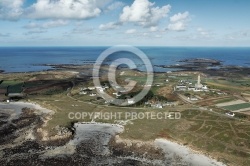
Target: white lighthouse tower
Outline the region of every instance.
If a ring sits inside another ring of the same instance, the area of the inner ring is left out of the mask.
[[[198,85],[202,84],[199,82],[201,82],[200,75],[199,73],[197,83]]]
[[[201,79],[200,74],[198,75],[197,84],[195,84],[195,90],[202,90],[203,86],[201,83]]]

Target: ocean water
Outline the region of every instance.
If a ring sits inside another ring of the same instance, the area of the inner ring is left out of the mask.
[[[4,70],[6,72],[21,72],[38,71],[52,69],[48,66],[44,66],[44,64],[78,64],[94,63],[98,57],[107,47],[0,47],[0,70]],[[250,48],[244,48],[200,47],[137,47],[140,49],[147,55],[153,65],[167,65],[178,64],[180,60],[190,58],[207,58],[214,59],[222,61],[226,65],[234,65],[241,66],[250,67]],[[141,60],[135,56],[130,53],[124,52],[120,52],[112,55],[107,59],[107,64],[118,58],[128,58],[134,61],[138,65],[138,69],[144,70],[144,68]],[[154,67],[155,72],[163,72],[171,69],[165,69],[158,67]]]

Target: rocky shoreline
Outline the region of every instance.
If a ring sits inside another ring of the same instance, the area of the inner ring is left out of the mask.
[[[0,103],[0,162],[1,165],[28,165],[82,165],[86,166],[99,165],[111,165],[128,166],[130,165],[143,166],[188,165],[192,164],[197,161],[201,164],[216,166],[220,166],[224,165],[203,155],[199,155],[192,152],[177,144],[170,141],[166,142],[157,140],[154,142],[145,142],[134,140],[128,140],[120,138],[118,135],[124,131],[124,126],[116,124],[96,123],[74,123],[71,129],[60,127],[56,127],[57,134],[53,136],[48,136],[47,132],[44,129],[53,112],[34,104],[19,102],[21,103],[11,103],[14,105],[11,105]],[[30,106],[23,108],[21,112],[17,108],[23,105],[23,106]]]
[[[9,115],[1,110],[1,119],[0,138],[1,142],[0,155],[0,164],[4,166],[7,165],[30,165],[59,165],[57,164],[66,165],[78,164],[85,165],[96,165],[97,163],[101,164],[116,165],[116,164],[123,165],[156,165],[151,163],[153,163],[155,159],[147,160],[136,155],[132,151],[132,149],[120,151],[116,150],[114,142],[109,141],[114,139],[117,131],[113,127],[118,128],[120,133],[124,130],[122,126],[108,124],[75,124],[76,134],[69,135],[67,130],[62,128],[57,130],[62,134],[57,134],[56,136],[48,138],[41,134],[42,129],[40,127],[44,124],[43,117],[36,115],[32,109],[25,108],[18,118],[8,121]],[[104,132],[103,128],[107,129]],[[107,130],[108,127],[111,130]],[[88,127],[91,125],[91,128]]]
[[[239,72],[250,75],[250,67],[246,66],[228,65],[223,64],[223,62],[215,59],[197,58],[191,58],[189,59],[185,59],[177,61],[176,60],[176,64],[170,65],[153,65],[156,67],[160,68],[173,69],[173,73],[175,71],[198,71],[213,75],[213,74],[222,75],[226,72],[237,73]],[[78,71],[87,70],[91,71],[95,62],[91,60],[87,60],[82,64],[33,64],[33,66],[41,66],[50,67],[50,69],[42,70],[45,71],[58,71],[71,70]],[[134,69],[132,70],[137,71],[144,72],[138,69]],[[166,73],[162,71],[158,71],[160,72],[153,72],[156,73]],[[5,73],[5,71],[1,70],[0,69],[0,73]],[[108,65],[104,63],[103,67],[104,66],[108,67]],[[28,71],[30,72],[25,72],[27,73],[31,73],[34,71]],[[23,73],[21,72],[13,72],[16,73]]]

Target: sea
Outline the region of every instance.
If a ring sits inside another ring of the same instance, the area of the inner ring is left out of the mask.
[[[0,70],[2,70],[6,73],[15,72],[26,72],[37,71],[50,70],[53,68],[48,65],[71,64],[79,65],[84,64],[91,64],[95,63],[97,59],[103,51],[110,47],[0,47]],[[174,65],[179,64],[179,60],[194,58],[204,58],[220,60],[225,65],[232,65],[237,66],[250,67],[250,47],[136,47],[144,52],[154,67],[154,72],[165,72],[171,70],[177,70],[159,67],[158,65]],[[132,60],[137,66],[137,70],[145,70],[145,66],[140,58],[133,54],[128,52],[118,52],[109,56],[105,61],[105,63],[110,64],[115,60],[121,58],[127,58]]]

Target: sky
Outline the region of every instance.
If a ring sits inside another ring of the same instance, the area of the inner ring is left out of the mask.
[[[0,0],[0,46],[104,46],[123,45],[146,46],[225,46],[246,47],[250,46],[250,0]]]

